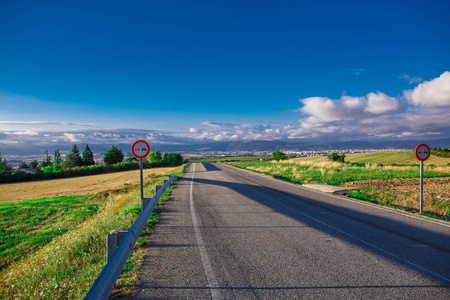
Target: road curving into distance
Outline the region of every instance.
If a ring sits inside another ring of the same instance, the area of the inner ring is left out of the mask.
[[[222,164],[196,164],[192,165],[174,190],[162,213],[161,220],[151,238],[139,278],[140,285],[136,298],[141,299],[155,298],[174,299],[246,299],[351,298],[450,299],[450,225],[338,196],[321,193]]]

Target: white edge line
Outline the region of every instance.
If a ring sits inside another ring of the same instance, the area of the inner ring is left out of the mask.
[[[196,214],[195,207],[193,199],[193,185],[195,173],[195,163],[192,171],[192,175],[190,187],[190,206],[193,225],[194,231],[198,246],[201,258],[207,279],[211,294],[212,294],[212,299],[222,299],[222,297],[219,288],[218,290],[219,285],[217,280],[213,269],[208,255],[206,249],[202,236],[200,229],[199,223]]]
[[[450,283],[450,279],[442,276],[436,273],[418,265],[397,255],[383,249],[359,238],[343,231],[325,223],[315,218],[305,214],[292,207],[289,206],[272,198],[269,199],[291,210],[293,210],[302,215],[329,228],[330,229],[338,232],[357,241],[375,249],[400,261],[401,261],[417,268],[423,271],[433,275],[441,279]],[[264,196],[264,194],[257,192],[258,193]],[[265,197],[269,198],[269,197],[265,196]]]
[[[253,191],[257,193],[266,198],[275,202],[284,207],[312,220],[330,229],[338,232],[365,245],[377,250],[385,254],[414,267],[441,279],[450,283],[450,279],[442,276],[436,273],[407,260],[399,256],[374,245],[359,238],[343,231],[325,223],[300,211],[277,200],[255,190]]]
[[[356,203],[388,212],[401,215],[403,216],[412,218],[430,223],[443,226],[450,228],[450,224],[442,223],[445,221],[438,221],[430,219],[426,217],[419,217],[403,211],[398,211],[397,209],[388,207],[381,206],[377,204],[369,203],[365,201],[351,198],[337,196],[337,195],[327,193],[305,187],[301,185],[290,182],[285,181],[276,179],[267,175],[261,173],[239,168],[231,165],[221,164],[227,166],[252,173],[263,177],[263,178],[275,180],[277,182],[292,186],[309,191],[314,193],[323,194],[333,197],[333,198],[350,202]]]

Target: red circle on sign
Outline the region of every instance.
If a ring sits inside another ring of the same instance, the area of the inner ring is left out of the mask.
[[[147,157],[150,152],[150,147],[148,143],[146,141],[142,140],[137,140],[139,141],[134,142],[132,146],[132,154],[137,158],[142,159],[146,157]]]
[[[419,144],[415,149],[415,155],[418,160],[423,161],[427,160],[429,158],[430,154],[430,148],[425,144]]]

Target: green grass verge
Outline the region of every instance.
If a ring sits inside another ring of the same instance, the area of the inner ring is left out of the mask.
[[[251,170],[269,175],[275,178],[300,184],[305,183],[321,183],[335,185],[341,185],[347,182],[366,180],[382,179],[383,180],[401,178],[416,178],[420,177],[420,172],[418,168],[389,169],[383,168],[369,168],[362,166],[342,164],[341,168],[314,166],[316,165],[304,165],[283,163],[279,163],[271,161],[255,161],[253,162],[234,162],[229,164],[237,167]],[[435,177],[449,177],[450,173],[436,171],[431,167],[424,170],[424,177],[430,178]]]
[[[11,262],[0,273],[0,294],[2,299],[82,299],[86,294],[106,264],[106,235],[111,229],[128,230],[136,220],[140,212],[140,189],[127,190],[111,193],[100,196],[75,196],[25,201],[21,205],[3,204],[8,208],[4,213],[20,216],[15,223],[9,216],[4,218],[9,225],[2,230],[19,234],[26,230],[17,230],[18,226],[26,227],[18,223],[28,224],[28,234],[31,240],[37,231],[51,231],[60,228],[50,224],[71,224],[66,227],[67,231],[57,231],[49,238],[40,242],[39,246],[32,251],[26,250],[16,250],[11,245],[9,253],[21,251],[22,255],[16,254],[9,256],[5,255]],[[137,277],[137,271],[141,265],[143,254],[141,247],[147,243],[145,238],[153,229],[159,217],[159,213],[168,194],[165,194],[149,220],[148,225],[139,239],[135,249],[130,256],[117,283],[114,294],[117,298],[130,293]],[[146,195],[154,194],[155,185],[162,185],[162,181],[168,176],[153,176],[149,175],[149,182],[144,188]],[[34,221],[25,221],[27,212]],[[93,203],[98,206],[94,209]],[[33,206],[39,209],[32,210]]]

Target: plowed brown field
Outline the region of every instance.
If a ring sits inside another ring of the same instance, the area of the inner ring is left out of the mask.
[[[9,202],[13,201],[37,199],[51,197],[73,195],[95,194],[117,189],[122,188],[128,185],[138,185],[140,180],[139,170],[104,174],[70,178],[51,180],[16,183],[4,184],[0,184],[0,202]],[[167,175],[175,172],[179,167],[173,167],[169,168],[158,168],[144,169],[144,178],[151,174],[162,175]]]

